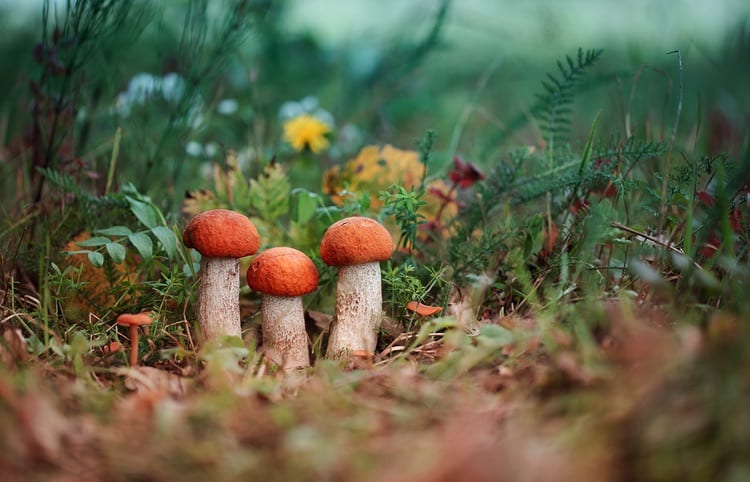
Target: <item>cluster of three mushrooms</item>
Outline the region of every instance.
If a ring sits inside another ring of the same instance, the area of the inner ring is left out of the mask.
[[[389,258],[394,248],[389,232],[374,220],[362,217],[350,217],[333,224],[325,233],[320,247],[321,257],[327,264],[339,267],[336,297],[336,312],[332,326],[327,352],[327,357],[338,358],[352,352],[374,353],[382,308],[381,276],[379,262]],[[225,210],[212,210],[197,215],[190,221],[183,234],[185,245],[201,252],[201,279],[198,296],[198,323],[205,338],[227,335],[240,336],[239,293],[239,258],[254,254],[260,245],[257,231],[248,218],[239,213]],[[261,307],[263,320],[262,329],[264,350],[267,357],[284,368],[309,366],[309,354],[301,296],[315,290],[318,283],[318,272],[311,260],[300,251],[286,247],[269,248],[256,257],[247,272],[248,286],[264,294]]]
[[[335,316],[331,328],[326,355],[330,358],[340,358],[354,352],[372,355],[376,347],[382,309],[381,273],[379,262],[389,258],[394,248],[390,233],[381,225],[372,219],[361,217],[349,217],[330,225],[321,242],[320,251],[322,260],[329,265],[338,267]],[[265,251],[256,257],[247,272],[248,286],[264,294],[261,307],[263,320],[262,330],[265,355],[284,369],[309,366],[309,352],[301,296],[316,290],[318,282],[317,271],[310,258],[294,248],[276,247]]]

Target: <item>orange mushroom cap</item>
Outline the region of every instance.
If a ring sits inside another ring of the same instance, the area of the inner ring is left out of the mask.
[[[323,237],[320,248],[321,257],[325,263],[331,266],[347,266],[387,260],[394,251],[394,244],[388,230],[375,220],[364,217],[355,216],[340,220],[329,227]]]
[[[422,317],[427,317],[438,313],[442,311],[441,307],[426,305],[419,303],[415,301],[411,301],[406,304],[406,309],[413,312]]]
[[[135,326],[150,325],[153,321],[151,316],[151,312],[144,312],[136,314],[131,314],[127,313],[119,315],[117,319],[117,324],[125,326]]]
[[[314,291],[318,285],[318,273],[314,264],[308,256],[294,248],[284,247],[274,247],[262,252],[254,259],[247,272],[247,283],[253,290],[276,296],[296,297]]]
[[[191,219],[183,232],[183,243],[189,248],[194,248],[206,257],[240,258],[254,254],[259,249],[260,241],[257,229],[246,216],[238,212],[222,209],[216,209],[200,213]]]

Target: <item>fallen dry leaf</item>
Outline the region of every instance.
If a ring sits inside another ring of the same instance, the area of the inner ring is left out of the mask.
[[[187,390],[187,386],[186,379],[172,373],[152,367],[144,366],[115,369],[115,372],[125,376],[125,387],[136,392],[162,392],[177,397],[184,395]]]
[[[406,304],[405,308],[409,311],[413,312],[422,317],[427,317],[441,312],[442,308],[440,307],[427,305],[420,303],[416,301],[411,301]]]
[[[20,329],[14,328],[10,329],[6,329],[2,335],[2,342],[0,342],[0,362],[10,367],[15,367],[18,362],[25,361],[28,357],[27,344],[21,333]]]

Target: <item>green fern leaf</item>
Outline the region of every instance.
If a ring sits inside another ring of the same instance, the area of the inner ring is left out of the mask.
[[[570,130],[570,118],[575,97],[575,90],[586,73],[599,59],[603,53],[603,49],[593,49],[584,51],[579,49],[575,61],[571,56],[566,56],[567,65],[557,60],[558,74],[547,74],[547,80],[542,81],[543,93],[537,95],[537,103],[532,112],[539,122],[546,145],[548,164],[552,164],[558,144],[567,141]]]
[[[287,175],[281,166],[272,162],[265,167],[263,173],[256,179],[251,179],[249,193],[250,199],[250,203],[255,215],[265,221],[273,223],[289,212],[289,198],[291,191],[291,187]]]

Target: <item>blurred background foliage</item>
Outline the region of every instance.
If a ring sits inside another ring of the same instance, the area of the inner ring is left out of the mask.
[[[319,170],[347,159],[368,143],[388,143],[408,149],[429,128],[439,133],[433,161],[439,169],[447,167],[456,151],[486,167],[496,161],[497,136],[530,108],[540,81],[556,59],[581,47],[603,47],[608,52],[600,65],[609,78],[591,79],[592,86],[576,106],[576,139],[584,138],[596,112],[603,111],[602,124],[609,131],[624,132],[624,112],[641,121],[640,131],[671,123],[677,100],[677,61],[665,53],[680,48],[685,64],[683,132],[695,128],[705,113],[717,124],[701,128],[702,143],[716,130],[735,130],[744,125],[747,108],[747,51],[746,16],[750,9],[744,2],[685,0],[663,5],[645,1],[631,2],[537,1],[516,5],[511,2],[475,1],[354,2],[253,0],[245,2],[129,2],[119,28],[103,33],[107,38],[86,56],[66,87],[76,100],[74,152],[96,171],[106,166],[117,126],[123,129],[117,180],[132,180],[138,189],[154,196],[174,211],[186,189],[194,189],[207,161],[222,160],[230,148],[242,152],[243,168],[257,174],[274,155],[307,169],[306,175],[294,175],[294,185],[318,189]],[[38,82],[44,70],[34,58],[33,46],[41,40],[41,2],[0,2],[0,20],[6,33],[0,43],[2,107],[6,145],[27,134],[30,127],[30,82]],[[279,135],[281,105],[311,97],[333,117],[337,144],[321,159],[291,158]],[[510,133],[515,143],[534,144],[533,128]],[[47,36],[52,34],[54,15],[60,16],[63,2],[52,2]],[[164,96],[144,95],[163,81]],[[628,102],[635,88],[640,102]],[[4,187],[17,181],[5,174]],[[71,55],[61,45],[58,55]]]

